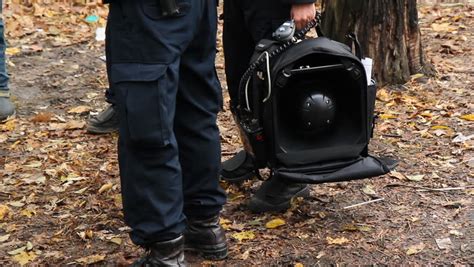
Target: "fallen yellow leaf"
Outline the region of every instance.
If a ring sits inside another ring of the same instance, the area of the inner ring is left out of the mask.
[[[224,230],[229,230],[232,223],[230,220],[224,218],[220,218],[220,222],[219,223]]]
[[[235,194],[232,193],[228,195],[228,202],[234,202],[240,199],[246,198],[245,197],[245,195],[240,193],[237,193]]]
[[[240,242],[242,242],[244,240],[251,240],[255,238],[255,236],[254,232],[250,231],[243,231],[245,232],[234,233],[232,236],[232,237]]]
[[[432,126],[431,129],[434,130],[452,130],[449,126],[441,125],[435,125],[437,126]]]
[[[104,192],[109,191],[111,188],[112,190],[113,184],[114,183],[108,183],[104,184],[99,190],[98,193],[100,194]]]
[[[5,122],[2,126],[2,130],[5,131],[13,131],[16,127],[16,120],[14,119],[10,120],[9,120]]]
[[[432,118],[433,116],[433,114],[429,112],[425,111],[426,112],[422,112],[420,115],[424,117]]]
[[[79,121],[71,120],[73,121],[68,121],[65,126],[65,129],[70,130],[72,130],[81,129],[85,127],[86,123],[85,121]]]
[[[9,56],[13,56],[19,54],[21,51],[21,49],[17,47],[8,47],[7,49],[6,47],[5,54]]]
[[[38,256],[34,253],[36,252],[30,252],[22,251],[22,252],[12,257],[12,259],[21,265],[25,265],[31,261],[32,261]]]
[[[334,239],[330,237],[327,237],[326,239],[328,243],[328,244],[333,245],[342,245],[348,243],[349,241],[348,239],[344,237],[338,238],[334,238]]]
[[[118,245],[121,245],[122,243],[122,239],[117,237],[113,238],[109,241],[113,243],[114,243]]]
[[[89,239],[92,239],[94,234],[93,231],[89,229],[90,230],[86,230],[85,232],[85,236]]]
[[[77,259],[76,262],[86,264],[91,264],[100,262],[104,260],[105,259],[105,255],[90,255],[92,256],[88,256]]]
[[[33,210],[26,208],[27,209],[23,209],[21,212],[21,215],[25,216],[29,218],[30,218],[35,215],[36,215],[36,211],[34,210]]]
[[[383,89],[380,89],[377,93],[377,99],[383,102],[387,102],[391,100],[392,98],[387,90]]]
[[[274,229],[281,226],[285,225],[286,223],[283,219],[277,218],[278,219],[274,219],[266,223],[266,225],[265,225],[267,229]]]
[[[220,222],[219,220],[220,225],[226,224],[230,224],[233,223],[229,220],[224,218],[220,218]]]
[[[364,232],[371,232],[372,230],[371,226],[361,225],[347,224],[342,227],[343,232],[344,231],[348,231],[353,232],[357,231]]]
[[[413,245],[409,247],[408,248],[406,252],[407,255],[412,255],[420,253],[425,247],[426,246],[422,243],[420,243],[416,245]]]
[[[79,114],[85,113],[90,111],[92,108],[88,106],[78,106],[76,107],[75,107],[69,110],[68,113]]]
[[[358,229],[356,225],[352,224],[345,224],[342,228],[343,231],[357,231]]]
[[[425,76],[424,75],[423,73],[416,73],[418,74],[411,75],[411,79],[413,80],[418,79]]]
[[[398,118],[394,115],[390,114],[382,114],[378,117],[383,120],[393,119]]]
[[[451,32],[456,30],[456,28],[450,25],[452,24],[448,23],[432,23],[431,26],[432,30],[438,32]]]
[[[2,143],[8,140],[8,136],[5,134],[0,134],[0,143]]]
[[[8,218],[10,214],[10,210],[7,206],[3,205],[0,205],[0,221],[1,221],[7,218],[7,216]]]
[[[461,119],[469,121],[474,121],[474,114],[466,114],[468,115],[464,115],[460,117]]]
[[[116,194],[112,196],[112,197],[114,203],[117,207],[121,207],[122,205],[122,198],[121,194]]]
[[[293,266],[296,267],[303,267],[305,266],[301,263],[297,263]]]

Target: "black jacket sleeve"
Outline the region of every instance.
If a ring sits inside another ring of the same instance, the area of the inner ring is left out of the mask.
[[[315,0],[281,0],[282,3],[287,4],[305,4],[314,3],[317,1]]]

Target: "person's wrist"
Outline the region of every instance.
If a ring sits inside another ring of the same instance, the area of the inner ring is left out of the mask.
[[[315,17],[316,13],[316,9],[314,3],[301,3],[297,4],[293,4],[291,10],[291,15],[292,19],[294,19],[296,26],[297,29],[299,30],[305,27],[307,23],[309,23]]]

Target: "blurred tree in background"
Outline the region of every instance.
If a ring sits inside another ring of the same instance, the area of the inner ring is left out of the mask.
[[[344,0],[323,0],[322,6],[323,10],[323,28],[326,35],[341,42],[347,42],[346,34],[352,32],[356,33],[358,37],[365,55],[374,59],[374,74],[379,84],[398,84],[407,82],[412,74],[432,72],[432,67],[425,62],[418,19],[417,0],[366,0],[362,1]]]

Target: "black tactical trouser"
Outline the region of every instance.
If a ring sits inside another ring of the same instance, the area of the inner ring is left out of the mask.
[[[120,118],[119,161],[125,222],[132,228],[131,237],[134,243],[145,246],[150,243],[177,238],[186,227],[186,217],[209,217],[218,214],[225,202],[225,192],[220,188],[218,180],[220,169],[220,141],[216,118],[222,102],[221,90],[215,69],[216,37],[217,23],[216,0],[177,0],[183,10],[179,17],[167,18],[161,17],[161,9],[157,0],[144,0],[136,1],[123,0],[111,2],[108,24],[107,56],[110,81]]]

